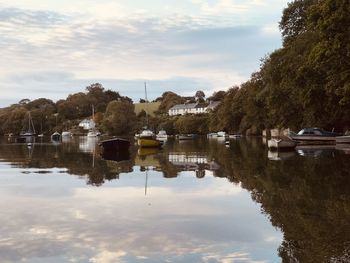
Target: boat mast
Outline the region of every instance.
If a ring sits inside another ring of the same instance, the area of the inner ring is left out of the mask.
[[[31,132],[32,131],[34,135],[35,133],[35,128],[31,117],[30,110],[29,113],[29,120],[28,118],[29,124],[29,131]]]
[[[93,129],[95,129],[95,125],[94,116],[94,106],[92,103],[92,119],[93,125]]]
[[[149,128],[148,125],[149,125],[148,116],[148,104],[147,93],[146,82],[144,82],[145,92],[145,96],[146,104],[145,108],[146,114],[146,119],[147,129]]]
[[[148,168],[147,166],[146,172],[145,187],[145,197],[147,195],[147,191],[148,181]]]

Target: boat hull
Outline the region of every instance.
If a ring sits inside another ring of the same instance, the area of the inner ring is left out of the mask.
[[[195,135],[191,134],[186,134],[182,135],[177,135],[177,139],[180,140],[193,140],[195,137]]]
[[[137,141],[138,146],[143,147],[160,147],[162,143],[158,140],[150,138],[139,138]]]
[[[272,140],[268,140],[268,148],[271,149],[292,149],[296,147],[297,143],[297,142],[290,140],[284,140],[270,139]]]
[[[303,144],[335,144],[336,142],[336,137],[334,136],[317,136],[299,135],[292,135],[294,136],[289,136],[290,139],[294,141],[296,141]]]
[[[99,145],[102,146],[104,152],[123,152],[128,151],[130,144],[131,143],[127,140],[119,138],[112,138],[114,139],[105,140],[100,142]]]
[[[51,135],[51,139],[55,141],[59,141],[61,137],[60,133],[56,132]]]

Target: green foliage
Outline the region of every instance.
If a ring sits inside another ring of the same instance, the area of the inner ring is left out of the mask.
[[[202,115],[185,115],[181,116],[175,121],[174,126],[177,132],[183,134],[207,134],[209,130],[208,125],[208,115],[204,114],[200,114]]]
[[[177,104],[181,104],[185,102],[186,101],[185,98],[182,97],[173,92],[167,91],[169,92],[164,92],[161,97],[162,98],[157,98],[157,101],[161,100],[161,104],[159,107],[159,112],[162,113],[167,113],[170,108]]]
[[[263,60],[260,71],[252,75],[250,80],[241,85],[240,89],[233,93],[225,95],[224,101],[212,119],[217,121],[210,121],[210,127],[214,129],[226,129],[230,130],[239,128],[242,132],[252,126],[259,128],[288,127],[295,129],[307,126],[317,126],[327,129],[335,128],[339,130],[350,128],[350,15],[350,2],[345,0],[295,0],[285,9],[280,23],[283,39],[283,47],[273,52]]]
[[[134,133],[135,125],[137,120],[134,112],[134,108],[133,104],[127,101],[120,101],[122,100],[116,101],[116,100],[109,103],[108,105],[102,121],[102,129],[111,135],[126,135]]]
[[[224,91],[219,91],[215,92],[211,95],[213,96],[208,97],[207,100],[208,101],[222,101],[224,98],[226,94],[226,92]]]

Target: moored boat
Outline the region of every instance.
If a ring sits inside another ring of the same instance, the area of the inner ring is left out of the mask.
[[[140,147],[160,147],[162,145],[161,141],[151,138],[139,138],[137,142]]]
[[[336,137],[340,135],[339,133],[325,131],[321,129],[317,128],[306,128],[301,130],[297,133],[297,134],[293,132],[290,132],[288,137],[292,140],[302,143],[307,144],[335,144],[336,142]]]
[[[62,133],[62,137],[68,137],[72,136],[72,133],[69,131],[63,131]]]
[[[228,137],[228,134],[224,131],[221,131],[217,132],[217,137],[224,137],[224,138]]]
[[[157,133],[156,138],[157,140],[166,141],[168,138],[168,136],[165,130],[161,130]]]
[[[272,139],[268,140],[268,148],[271,149],[279,150],[292,149],[296,147],[297,143],[296,141],[284,139]]]
[[[130,143],[128,140],[119,138],[111,138],[113,139],[104,140],[99,143],[100,146],[102,146],[104,152],[121,152],[128,151],[130,144]]]
[[[54,141],[59,141],[61,137],[61,134],[60,133],[56,131],[57,132],[55,132],[51,135],[51,139]]]
[[[163,143],[159,140],[157,140],[155,134],[150,130],[146,129],[141,132],[137,141],[138,146],[143,147],[160,147],[162,144]]]
[[[97,137],[101,135],[101,133],[97,130],[93,129],[91,130],[87,133],[87,137]]]
[[[28,124],[27,131],[21,132],[20,135],[22,137],[31,137],[36,135],[36,133],[35,128],[31,117],[30,110],[28,113]]]
[[[217,138],[218,136],[218,134],[214,132],[212,133],[207,134],[207,138]]]
[[[231,139],[235,139],[240,138],[243,136],[240,134],[233,134],[231,135],[230,133],[229,138]]]
[[[195,136],[197,135],[193,134],[179,134],[175,136],[177,137],[176,138],[179,140],[191,140],[195,139]]]

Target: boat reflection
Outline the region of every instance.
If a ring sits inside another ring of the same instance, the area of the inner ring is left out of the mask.
[[[308,157],[312,157],[329,156],[334,155],[335,151],[335,145],[302,145],[296,147],[296,152],[301,156]]]
[[[268,150],[268,159],[274,161],[278,161],[285,160],[293,158],[297,156],[297,152],[293,150],[291,151],[272,151]]]
[[[118,152],[109,152],[103,151],[101,155],[102,159],[105,160],[118,162],[130,160],[130,155],[128,151]]]
[[[99,137],[90,137],[84,136],[79,138],[79,150],[82,152],[88,153],[92,153],[95,152],[96,146],[99,140]]]
[[[336,150],[342,151],[344,153],[348,155],[350,155],[350,144],[336,144]]]

